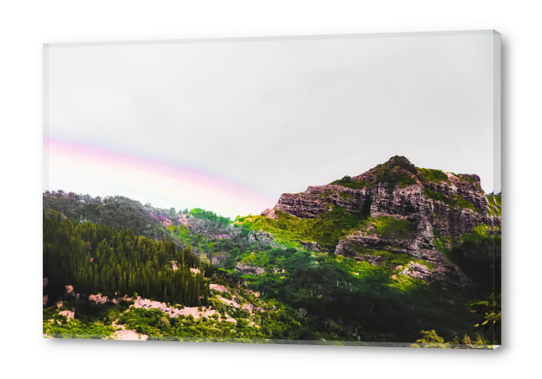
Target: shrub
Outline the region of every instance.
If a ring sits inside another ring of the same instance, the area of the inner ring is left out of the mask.
[[[411,345],[411,347],[420,348],[440,348],[447,349],[449,348],[444,341],[444,338],[438,336],[435,330],[427,331],[422,330],[420,333],[422,334],[422,338],[418,339],[415,344]]]
[[[334,181],[331,184],[339,185],[345,187],[355,189],[362,189],[371,185],[368,181],[362,181],[352,180],[350,176],[344,176],[342,179]]]
[[[277,210],[278,221],[264,216],[253,216],[251,221],[246,220],[242,225],[253,230],[262,230],[276,236],[277,240],[281,242],[285,241],[290,243],[298,241],[306,241],[317,242],[322,246],[329,249],[334,249],[340,239],[349,233],[350,231],[359,227],[361,222],[367,218],[362,213],[356,214],[348,212],[343,208],[337,206],[333,206],[332,210],[321,214],[317,218],[309,219],[299,218]]]
[[[459,207],[465,209],[471,209],[478,212],[481,211],[472,204],[468,201],[457,195],[452,198],[445,195],[439,192],[435,192],[430,190],[426,188],[425,190],[425,194],[428,198],[439,201],[447,205],[455,207]]]
[[[383,170],[377,177],[377,182],[389,183],[388,192],[389,192],[398,185],[402,188],[404,188],[409,185],[417,184],[417,179],[411,174],[396,167],[389,170]]]
[[[408,220],[402,220],[387,216],[381,216],[376,218],[370,217],[363,223],[362,229],[366,231],[370,228],[374,228],[374,233],[380,236],[386,237],[391,235],[395,235],[399,239],[404,239],[411,238],[413,233],[416,229],[416,225]]]
[[[429,181],[437,183],[446,182],[450,184],[447,174],[440,170],[418,168],[422,178],[427,181]]]

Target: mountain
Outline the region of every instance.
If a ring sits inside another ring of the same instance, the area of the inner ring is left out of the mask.
[[[500,257],[500,246],[496,249],[471,249],[467,254],[458,248],[466,240],[481,240],[485,237],[501,237],[501,215],[500,196],[485,196],[478,175],[446,173],[440,170],[417,168],[406,157],[396,156],[364,173],[353,177],[346,176],[327,185],[309,187],[305,192],[293,194],[284,193],[273,208],[265,210],[262,215],[274,220],[279,225],[293,216],[301,223],[311,221],[313,226],[318,225],[319,220],[335,220],[339,228],[345,225],[352,226],[347,231],[343,229],[331,239],[324,233],[306,233],[304,242],[316,242],[335,254],[372,262],[386,260],[378,251],[396,254],[407,254],[413,258],[430,263],[436,268],[430,271],[426,266],[414,263],[404,268],[403,274],[429,281],[445,281],[462,287],[471,286],[470,281],[458,267],[462,265],[468,271],[474,266],[486,266],[486,272],[490,273],[494,268],[494,252]],[[354,226],[344,220],[348,218],[366,221]],[[336,230],[336,224],[322,222],[328,227]],[[452,257],[451,250],[455,247],[456,257]]]
[[[358,176],[346,176],[327,185],[310,187],[302,193],[282,195],[275,206],[257,215],[250,215],[232,220],[201,209],[186,210],[160,209],[120,196],[101,198],[58,191],[44,193],[44,333],[57,336],[97,336],[103,338],[144,335],[154,339],[229,339],[250,338],[247,342],[270,341],[351,344],[385,343],[396,346],[444,338],[466,346],[499,343],[500,335],[490,322],[485,332],[473,326],[485,319],[497,319],[480,300],[490,297],[488,304],[499,304],[500,280],[500,248],[501,196],[484,194],[477,175],[446,173],[439,170],[418,168],[402,156],[393,158]]]

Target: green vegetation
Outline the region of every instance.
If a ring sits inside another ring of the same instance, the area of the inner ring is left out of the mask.
[[[464,180],[465,180],[471,184],[476,185],[477,185],[477,183],[476,181],[472,176],[463,174],[462,176],[461,174],[461,178]]]
[[[339,195],[345,200],[349,200],[353,199],[353,195],[347,192],[339,192]]]
[[[417,226],[414,222],[391,217],[369,217],[371,199],[361,203],[358,214],[334,205],[314,219],[303,219],[276,210],[278,220],[260,216],[238,217],[235,221],[198,208],[189,211],[159,210],[148,205],[142,206],[120,197],[96,200],[58,193],[44,196],[44,204],[53,205],[57,211],[44,207],[44,276],[50,281],[45,289],[50,305],[61,299],[65,304],[61,307],[44,307],[44,334],[63,337],[111,338],[118,324],[154,339],[188,339],[192,338],[264,341],[273,339],[322,340],[340,343],[364,341],[417,341],[418,345],[434,342],[448,346],[454,341],[474,345],[486,341],[470,334],[482,313],[470,313],[466,303],[491,292],[489,282],[493,268],[484,263],[488,254],[495,254],[498,245],[500,258],[500,239],[492,228],[481,226],[455,239],[435,233],[435,246],[479,284],[478,293],[428,282],[401,274],[411,261],[435,270],[432,263],[403,254],[354,247],[360,255],[352,258],[332,254],[339,241],[355,231],[402,240],[414,238]],[[171,316],[158,309],[128,308],[129,303],[100,305],[88,300],[88,295],[100,292],[112,298],[139,293],[142,297],[167,303],[173,308],[198,307],[200,312],[207,311],[207,317]],[[395,157],[376,171],[377,179],[394,187],[417,183],[417,169],[402,157]],[[350,188],[365,188],[371,184],[346,177],[333,183]],[[438,200],[463,207],[473,206],[435,192],[428,192]],[[426,170],[423,177],[433,182],[441,177],[439,170]],[[80,298],[66,296],[65,287],[72,284]],[[238,263],[264,270],[240,271],[236,269]],[[74,311],[75,321],[59,314],[63,310]],[[419,329],[435,331],[419,340]],[[211,283],[225,287],[226,291],[211,290]],[[340,190],[337,194],[347,200],[354,196]],[[491,322],[497,318],[484,311],[483,316]],[[198,269],[202,273],[197,274],[189,269]],[[129,223],[122,220],[131,216]]]
[[[454,259],[451,254],[452,248],[452,240],[450,236],[442,236],[437,229],[433,229],[434,237],[434,241],[433,239],[434,245],[436,250],[440,251],[448,260],[455,264]]]
[[[103,198],[64,192],[60,190],[51,192],[46,191],[43,196],[43,207],[45,211],[49,209],[60,213],[73,221],[84,220],[93,223],[106,225],[115,230],[133,228],[134,233],[139,236],[144,236],[155,239],[163,239],[169,237],[163,225],[166,223],[178,225],[178,216],[174,208],[168,209],[153,208],[150,204],[143,205],[139,202],[122,196],[111,196]]]
[[[228,314],[234,317],[226,320],[223,312],[220,316],[216,313],[210,317],[195,318],[191,315],[186,316],[172,317],[158,309],[148,309],[132,308],[120,318],[119,324],[125,325],[126,328],[152,337],[208,338],[280,339],[302,339],[306,334],[307,323],[297,312],[276,302],[265,303],[267,310],[258,311],[253,313],[239,309],[233,311],[230,307]],[[313,339],[318,335],[310,334]]]
[[[366,254],[377,257],[382,257],[381,263],[377,265],[394,269],[399,266],[407,266],[411,262],[412,262],[424,265],[429,269],[432,270],[434,269],[434,265],[428,261],[416,259],[407,254],[401,253],[393,253],[386,251],[367,249],[357,245],[353,246],[354,250],[362,255],[366,255]]]
[[[301,251],[273,249],[271,250],[244,254],[238,259],[255,264],[265,269],[263,275],[244,275],[234,270],[223,270],[229,277],[242,279],[252,289],[275,299],[296,309],[306,309],[311,331],[329,335],[325,339],[357,340],[357,336],[366,341],[388,341],[409,340],[414,341],[419,331],[416,327],[418,320],[424,325],[429,325],[440,330],[450,338],[454,337],[452,330],[468,331],[474,320],[471,321],[467,307],[455,305],[466,303],[462,295],[442,292],[425,281],[401,275],[399,265],[406,265],[412,261],[433,268],[429,262],[414,259],[406,254],[397,254],[382,252],[385,259],[382,263],[375,266],[368,262],[331,254]],[[395,315],[402,314],[400,321]],[[272,268],[279,268],[276,273]]]
[[[389,183],[388,191],[391,192],[398,184],[402,189],[409,185],[417,184],[418,182],[414,176],[403,170],[396,168],[390,170],[386,170],[382,167],[377,177],[377,182]]]
[[[258,252],[253,252],[249,254],[243,255],[243,256],[240,260],[241,263],[259,267],[264,267],[268,265],[270,257],[269,256],[266,251],[260,251]]]
[[[475,325],[476,330],[480,329],[485,332],[491,328],[499,329],[501,325],[501,294],[496,296],[492,294],[484,300],[478,300],[470,302],[469,305],[474,313],[481,314],[485,318],[481,322]]]
[[[411,347],[422,348],[445,348],[443,349],[449,348],[444,341],[444,338],[438,336],[435,330],[427,331],[422,330],[421,332],[422,338],[418,339],[415,344],[411,345]]]
[[[484,300],[469,301],[468,305],[471,309],[471,312],[484,316],[483,321],[475,325],[475,330],[479,330],[487,333],[493,342],[484,338],[484,334],[476,333],[476,340],[472,340],[466,333],[463,337],[456,337],[449,342],[444,342],[444,338],[438,336],[435,330],[427,331],[421,330],[422,337],[415,342],[411,347],[434,348],[442,348],[446,349],[451,348],[493,348],[493,345],[500,343],[501,309],[501,295],[495,296],[492,294]]]
[[[116,330],[112,323],[118,318],[121,313],[126,311],[133,301],[122,301],[117,304],[110,303],[100,304],[71,298],[69,301],[64,301],[60,308],[56,308],[56,305],[49,307],[43,309],[43,333],[58,338],[76,338],[99,339],[111,336]],[[59,313],[66,310],[73,311],[76,319],[70,319],[65,315]]]
[[[391,158],[388,162],[376,166],[376,182],[384,183],[388,183],[388,192],[391,193],[396,186],[399,186],[404,189],[406,186],[418,183],[418,181],[416,177],[417,173],[415,166],[410,163],[406,158],[400,156],[396,156]]]
[[[278,221],[264,216],[252,216],[250,218],[238,218],[239,225],[250,230],[262,231],[271,233],[276,237],[279,242],[298,241],[317,242],[322,246],[329,249],[330,251],[334,249],[340,239],[361,226],[361,222],[367,218],[363,213],[355,214],[347,212],[344,208],[333,206],[332,210],[321,214],[317,218],[311,219],[299,218],[277,210]],[[290,245],[293,247],[298,245]]]
[[[492,294],[483,300],[477,300],[469,302],[468,305],[473,313],[483,316],[483,319],[475,325],[475,330],[478,330],[490,336],[494,344],[498,344],[501,339],[501,294],[497,295]]]
[[[170,237],[182,242],[182,246],[196,247],[202,250],[209,251],[215,251],[215,241],[211,241],[204,235],[199,233],[195,233],[187,227],[183,226],[175,226],[171,225],[167,227],[167,231],[171,232]]]
[[[226,217],[216,215],[215,213],[211,211],[207,211],[199,208],[195,208],[190,211],[190,215],[194,216],[194,217],[199,219],[215,221],[221,225],[225,226],[229,225],[232,221],[232,220]]]
[[[436,183],[446,182],[446,183],[450,184],[447,174],[440,170],[430,169],[418,168],[418,170],[424,180],[429,181]]]
[[[455,207],[459,207],[465,209],[471,209],[478,212],[481,211],[477,208],[470,202],[464,199],[458,195],[451,197],[445,195],[439,192],[430,191],[427,187],[425,190],[425,194],[428,198],[439,201],[447,205]]]
[[[342,179],[334,181],[331,184],[339,185],[345,187],[355,189],[362,189],[371,185],[368,181],[364,181],[352,180],[350,176],[344,176]]]
[[[494,194],[492,193],[486,196],[488,201],[490,213],[492,215],[496,215],[501,216],[501,194]]]
[[[381,216],[376,218],[370,217],[367,220],[363,222],[360,229],[366,233],[375,234],[383,237],[394,236],[400,240],[412,238],[417,226],[413,223],[407,220],[398,219],[387,216]]]
[[[117,328],[110,326],[105,326],[99,322],[88,324],[83,323],[78,320],[67,320],[66,316],[55,314],[53,317],[53,322],[44,322],[43,329],[43,333],[56,338],[71,338],[94,339],[102,339],[112,335]]]
[[[442,252],[448,260],[455,264],[467,274],[471,280],[473,280],[481,293],[500,293],[501,279],[500,275],[501,269],[501,237],[488,226],[482,224],[475,227],[473,231],[457,237],[453,242],[450,236],[442,236],[435,230],[435,235],[434,242],[436,249]],[[490,265],[486,262],[492,262]]]
[[[492,349],[493,347],[491,342],[484,339],[482,335],[478,334],[476,340],[472,340],[466,333],[463,337],[457,337],[448,342],[445,342],[444,338],[438,336],[435,330],[426,331],[422,330],[421,332],[422,338],[418,339],[415,344],[413,344],[409,347],[420,348],[430,348],[453,349],[467,348],[473,349],[477,348],[488,349]]]
[[[43,253],[44,259],[43,276],[48,278],[47,294],[52,303],[64,294],[66,284],[72,285],[80,293],[86,295],[101,293],[106,296],[131,296],[135,291],[143,296],[163,301],[177,301],[188,304],[205,304],[209,294],[209,282],[204,276],[210,277],[213,270],[212,266],[203,263],[187,249],[176,253],[175,244],[171,240],[157,241],[144,237],[134,235],[132,229],[116,231],[105,225],[73,222],[68,219],[62,220],[58,217],[43,217]],[[199,268],[204,274],[194,275],[189,268]],[[174,272],[171,264],[174,259],[180,268]]]

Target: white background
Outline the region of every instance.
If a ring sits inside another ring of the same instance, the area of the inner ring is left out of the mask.
[[[541,303],[537,288],[542,264],[538,229],[540,180],[541,74],[539,11],[532,1],[420,1],[281,1],[100,1],[96,0],[85,4],[69,1],[33,1],[3,2],[0,8],[0,106],[2,187],[0,303],[0,328],[2,334],[0,375],[7,378],[60,377],[182,377],[187,375],[221,377],[407,377],[535,377],[540,370],[538,365]],[[504,271],[504,347],[494,352],[470,351],[430,351],[344,347],[278,346],[45,340],[41,338],[41,158],[42,44],[58,42],[141,40],[190,37],[221,37],[419,31],[469,30],[494,29],[502,33],[503,73],[503,181],[504,203],[503,215]]]

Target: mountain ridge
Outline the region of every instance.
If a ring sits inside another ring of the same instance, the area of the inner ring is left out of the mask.
[[[182,338],[252,338],[256,341],[275,339],[344,343],[416,341],[419,334],[432,330],[447,339],[456,341],[468,332],[472,339],[473,326],[480,316],[474,314],[469,302],[500,293],[500,195],[484,195],[478,176],[418,168],[403,157],[395,157],[355,177],[345,177],[323,186],[312,186],[302,193],[282,195],[275,207],[254,216],[238,217],[233,221],[202,209],[182,210],[154,208],[122,196],[102,198],[57,191],[44,192],[44,335],[108,338],[125,332],[136,338],[141,333],[153,339]],[[139,309],[137,304],[94,304],[92,299],[98,293],[106,297],[123,296],[158,303],[158,309]],[[79,299],[69,295],[68,287],[81,294]],[[169,310],[187,307],[182,316]],[[193,319],[185,315],[189,310],[200,316]],[[498,341],[492,330],[485,337]],[[66,311],[76,320],[64,320]]]
[[[438,268],[431,273],[423,269],[415,262],[405,271],[407,275],[433,281],[444,281],[468,288],[469,281],[459,268],[443,254],[446,245],[450,248],[464,235],[474,232],[476,228],[483,230],[487,236],[500,236],[500,206],[494,201],[490,204],[490,197],[484,193],[478,175],[447,173],[440,170],[418,168],[405,157],[395,156],[383,164],[378,165],[362,174],[352,177],[346,176],[329,184],[318,186],[309,186],[306,191],[294,194],[284,193],[272,209],[267,209],[260,214],[280,223],[286,216],[306,220],[320,219],[337,209],[343,209],[345,213],[365,218],[363,223],[342,234],[334,248],[328,249],[330,253],[374,262],[375,252],[380,252],[407,254],[415,259],[428,261]],[[473,252],[469,259],[490,263],[491,258],[485,253]],[[398,234],[402,230],[403,238]],[[379,229],[378,224],[385,224]]]

